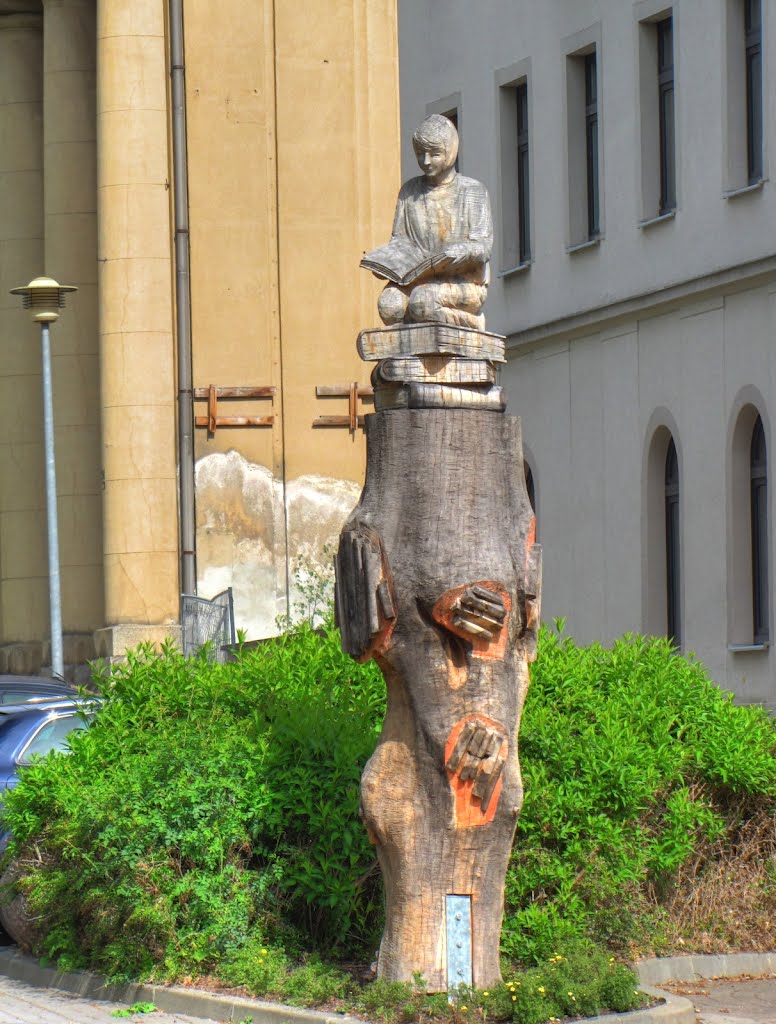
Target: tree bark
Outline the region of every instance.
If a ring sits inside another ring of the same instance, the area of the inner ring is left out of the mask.
[[[473,409],[398,409],[367,416],[367,476],[360,502],[343,529],[337,556],[337,612],[345,650],[361,661],[374,657],[385,676],[388,704],[382,735],[361,779],[361,812],[384,874],[387,920],[378,958],[378,977],[409,982],[420,972],[431,992],[448,989],[445,913],[446,895],[471,897],[473,984],[483,988],[500,980],[499,951],[505,876],[522,797],[516,736],[528,684],[528,663],[535,657],[540,585],[540,549],[534,544],[535,522],[525,488],[519,419],[496,412]]]

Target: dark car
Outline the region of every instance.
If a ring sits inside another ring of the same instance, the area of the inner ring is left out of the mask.
[[[34,698],[43,698],[50,699],[55,697],[75,699],[77,695],[75,688],[64,682],[50,678],[26,675],[0,675],[0,706],[18,704]]]
[[[65,699],[56,697],[13,705],[0,705],[0,812],[2,808],[2,793],[18,784],[18,770],[37,756],[44,756],[54,750],[66,750],[68,739],[73,732],[87,727],[89,717],[93,714],[98,701]],[[0,852],[4,846],[7,835],[0,819]]]
[[[98,705],[98,701],[65,699],[56,696],[45,698],[38,695],[36,701],[19,704],[0,704],[0,813],[2,809],[2,797],[5,790],[12,788],[18,783],[19,771],[36,756],[44,756],[53,750],[66,750],[68,738],[76,731],[87,727],[89,719]],[[13,938],[23,944],[28,924],[20,896],[10,904],[0,904],[0,942],[4,929]],[[0,818],[0,857],[10,837]],[[8,871],[3,880],[9,880]]]

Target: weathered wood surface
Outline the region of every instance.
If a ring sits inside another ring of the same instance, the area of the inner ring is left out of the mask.
[[[387,920],[377,963],[380,978],[409,981],[419,970],[433,992],[446,990],[445,896],[470,895],[472,902],[474,984],[487,987],[499,979],[499,947],[506,869],[522,798],[516,736],[528,683],[528,664],[535,655],[540,589],[540,550],[534,543],[534,519],[525,489],[519,420],[496,412],[422,409],[385,411],[366,417],[368,452],[367,478],[361,500],[343,530],[337,557],[337,613],[346,650],[361,661],[374,656],[387,681],[388,709],[381,737],[361,779],[362,818],[376,847],[385,882]]]
[[[390,358],[384,360],[373,370],[372,379],[373,384],[381,382],[454,384],[494,384],[496,378],[495,367],[485,359],[465,359],[443,355],[421,355]]]
[[[487,332],[447,324],[426,322],[421,323],[363,330],[358,336],[357,349],[360,357],[366,361],[377,361],[393,357],[418,355],[423,356],[438,354],[457,356],[467,359],[484,360],[501,363],[505,361],[505,340],[503,336]]]
[[[379,411],[389,409],[446,409],[450,408],[481,409],[503,412],[506,407],[506,398],[502,387],[493,385],[447,385],[412,382],[413,383],[383,383],[375,388],[375,409]]]

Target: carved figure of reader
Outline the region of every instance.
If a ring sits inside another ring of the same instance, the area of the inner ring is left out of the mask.
[[[484,329],[483,307],[487,293],[489,260],[493,243],[493,227],[488,194],[483,184],[458,173],[455,167],[458,150],[458,134],[452,122],[442,115],[431,115],[422,122],[413,135],[413,147],[423,175],[408,180],[401,188],[397,203],[391,242],[365,255],[360,264],[389,282],[378,300],[378,311],[384,324],[438,322],[480,330]]]
[[[385,885],[386,919],[377,965],[379,978],[407,982],[422,973],[429,993],[500,981],[499,952],[506,870],[523,798],[516,737],[529,680],[528,665],[535,658],[541,588],[541,550],[535,542],[535,521],[524,482],[520,419],[506,415],[504,390],[495,383],[495,364],[504,361],[504,337],[482,330],[493,231],[486,187],[455,172],[458,135],[449,119],[436,115],[423,121],[412,140],[423,175],[404,184],[399,195],[391,242],[365,256],[361,265],[389,281],[377,304],[385,326],[360,332],[356,348],[371,363],[376,412],[366,416],[367,474],[361,498],[341,532],[336,561],[336,611],[344,650],[358,660],[375,659],[386,682],[387,706],[382,732],[361,780],[361,816],[375,846]]]

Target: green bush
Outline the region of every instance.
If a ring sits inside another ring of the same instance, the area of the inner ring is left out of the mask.
[[[339,958],[372,959],[381,927],[380,875],[357,812],[359,778],[376,740],[384,711],[384,685],[374,665],[358,666],[340,652],[338,632],[329,624],[316,632],[306,625],[276,641],[241,651],[235,663],[221,666],[166,650],[161,657],[142,647],[101,681],[106,701],[93,728],[75,735],[70,756],[53,755],[30,767],[7,801],[5,817],[25,873],[21,882],[31,904],[48,922],[40,951],[66,967],[90,966],[114,977],[216,975],[226,983],[305,1004],[353,996],[351,981],[330,965]],[[498,989],[503,1013],[524,1024],[591,1005],[621,1008],[633,995],[633,977],[600,960],[590,939],[619,951],[672,938],[659,909],[685,864],[725,838],[746,815],[773,808],[776,791],[775,726],[761,710],[737,706],[708,681],[699,665],[675,654],[665,641],[626,637],[611,648],[577,646],[568,638],[543,629],[519,741],[527,794],[507,880],[503,948],[506,968],[534,964],[575,995],[547,999],[548,986],[521,974],[521,993]],[[393,1006],[405,1018],[418,1000],[406,986],[396,991],[377,985],[360,999]],[[576,948],[590,969],[587,976],[570,976]]]
[[[515,1024],[541,1024],[549,1020],[593,1016],[605,1010],[623,1012],[641,1007],[645,1000],[632,971],[589,940],[576,939],[567,943],[563,953],[556,953],[535,967],[508,975],[503,984],[487,991],[460,991],[457,1006],[474,1019],[514,1020]]]
[[[680,868],[701,845],[716,842],[737,822],[746,796],[750,812],[756,804],[772,806],[776,792],[776,733],[772,720],[760,708],[737,706],[707,678],[700,664],[675,654],[667,640],[627,636],[608,649],[595,645],[581,649],[571,639],[544,629],[520,734],[520,748],[526,795],[508,876],[504,950],[510,958],[540,962],[568,938],[585,934],[619,946],[659,943],[661,930],[660,897],[670,889]]]
[[[43,852],[43,864],[28,877],[28,899],[48,920],[43,950],[71,965],[90,965],[114,975],[136,976],[158,969],[171,976],[205,971],[230,961],[255,934],[343,953],[374,945],[379,924],[379,887],[372,851],[357,814],[359,776],[374,745],[383,711],[383,686],[375,666],[359,666],[340,653],[338,633],[328,626],[321,635],[303,626],[296,633],[242,652],[235,663],[219,666],[167,650],[161,658],[143,647],[102,681],[106,702],[92,728],[73,740],[71,757],[49,757],[26,770],[23,782],[8,798],[6,818],[23,859],[33,846]]]

